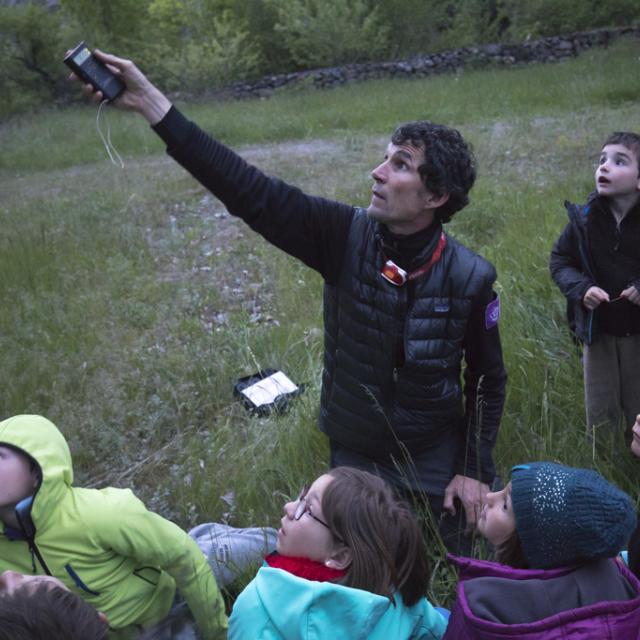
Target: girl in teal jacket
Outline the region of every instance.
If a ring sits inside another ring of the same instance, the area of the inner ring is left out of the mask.
[[[10,570],[28,574],[52,575],[106,616],[112,629],[119,630],[133,625],[147,627],[159,622],[170,612],[177,587],[190,609],[204,638],[211,639],[223,636],[227,625],[222,598],[208,565],[196,543],[177,525],[147,510],[129,489],[106,488],[101,490],[74,487],[71,455],[66,441],[56,426],[43,417],[23,415],[0,421],[0,573]]]
[[[338,467],[319,477],[293,501],[286,504],[277,537],[277,552],[267,557],[258,573],[236,600],[229,622],[229,639],[234,640],[317,640],[327,638],[335,640],[439,639],[444,635],[447,620],[425,598],[430,577],[423,540],[416,519],[408,506],[398,500],[389,486],[380,478],[367,472],[346,467]]]

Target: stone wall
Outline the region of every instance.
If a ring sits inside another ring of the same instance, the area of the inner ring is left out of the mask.
[[[578,55],[581,51],[596,46],[605,47],[621,36],[628,35],[640,37],[640,26],[604,29],[527,41],[517,44],[489,44],[450,50],[432,54],[423,54],[404,60],[355,64],[284,74],[266,76],[254,82],[235,83],[226,89],[235,97],[265,96],[282,87],[304,83],[319,89],[331,88],[345,83],[373,79],[403,77],[424,77],[435,74],[455,71],[467,67],[477,68],[489,65],[517,65],[558,61]]]

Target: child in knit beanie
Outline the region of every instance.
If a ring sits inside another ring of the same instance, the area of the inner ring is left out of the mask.
[[[478,531],[496,547],[496,562],[450,557],[451,562],[458,567],[459,577],[456,595],[444,640],[511,640],[517,638],[532,640],[627,640],[640,637],[640,580],[614,557],[625,547],[636,524],[634,506],[629,497],[592,470],[573,468],[549,462],[535,462],[516,466],[512,469],[511,482],[501,491],[488,494],[477,524]]]
[[[487,494],[477,525],[478,531],[496,547],[496,561],[513,567],[544,569],[575,564],[593,559],[615,557],[618,552],[625,547],[636,524],[634,505],[629,497],[594,471],[569,467],[549,462],[534,462],[513,467],[510,483],[502,491]]]

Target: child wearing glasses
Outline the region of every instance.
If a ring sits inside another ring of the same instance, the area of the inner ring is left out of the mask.
[[[640,581],[615,558],[628,541],[636,523],[635,507],[629,497],[592,470],[572,468],[549,462],[538,462],[515,466],[512,470],[511,481],[504,490],[487,495],[477,524],[478,532],[495,546],[495,562],[450,557],[460,570],[456,602],[451,613],[445,639],[508,640],[522,637],[531,640],[574,638],[584,640],[627,640],[637,638],[640,625]]]
[[[587,431],[591,436],[597,427],[606,427],[602,435],[610,435],[618,429],[631,425],[640,409],[640,377],[636,372],[640,351],[640,135],[629,132],[615,132],[604,141],[595,173],[595,190],[584,205],[565,203],[570,221],[552,248],[550,266],[553,279],[567,300],[567,312],[570,328],[584,346],[583,359]]]
[[[275,533],[276,551],[267,556],[257,574],[237,598],[229,622],[229,638],[305,640],[314,638],[386,640],[390,638],[435,640],[442,637],[446,628],[446,614],[433,607],[425,597],[430,577],[425,547],[420,528],[410,508],[397,498],[385,481],[370,473],[348,467],[337,467],[322,475],[300,493],[297,500],[286,503],[280,529]],[[205,524],[200,531],[200,538],[204,538],[206,528]],[[233,546],[233,537],[229,532],[228,542]]]

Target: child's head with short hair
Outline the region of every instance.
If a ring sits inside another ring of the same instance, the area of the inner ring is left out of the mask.
[[[405,604],[411,606],[427,593],[429,570],[421,531],[416,519],[408,505],[397,497],[392,489],[384,480],[368,472],[348,467],[338,467],[319,477],[295,502],[286,503],[282,526],[278,534],[278,551],[281,555],[310,558],[345,573],[336,582],[343,585],[390,597],[399,592]]]
[[[503,491],[488,494],[478,522],[478,531],[496,547],[496,561],[516,567],[543,569],[573,564],[598,558],[614,557],[626,544],[636,524],[635,507],[628,496],[592,470],[574,468],[548,462],[536,462],[513,467],[511,482]]]
[[[640,134],[631,132],[617,131],[609,135],[602,146],[603,148],[609,145],[620,145],[625,147],[629,150],[632,151],[635,156],[636,162],[640,168]]]
[[[613,132],[605,141],[601,150],[599,160],[595,171],[596,189],[599,195],[608,198],[619,198],[640,197],[640,135],[630,132]]]

